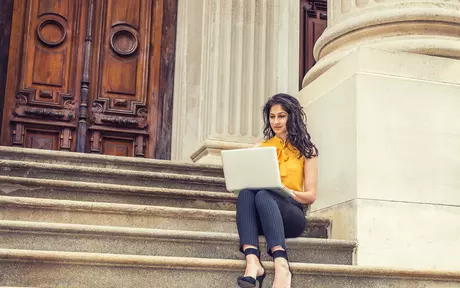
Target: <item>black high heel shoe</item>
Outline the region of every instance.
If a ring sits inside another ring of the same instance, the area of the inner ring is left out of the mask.
[[[248,248],[244,250],[244,252],[245,256],[250,255],[256,255],[259,260],[260,264],[264,270],[263,274],[254,278],[250,276],[241,276],[237,278],[237,282],[239,287],[242,288],[252,288],[256,287],[257,282],[259,282],[259,286],[257,287],[261,288],[266,275],[266,270],[262,264],[261,260],[260,259],[260,252],[258,249],[252,248]]]
[[[286,259],[288,265],[289,271],[291,275],[291,283],[292,285],[292,280],[294,275],[291,269],[288,258],[287,253],[285,250],[278,250],[274,252],[273,251],[272,256],[273,260],[280,257]]]

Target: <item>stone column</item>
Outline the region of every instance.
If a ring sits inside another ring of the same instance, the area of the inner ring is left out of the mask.
[[[176,83],[174,99],[173,160],[191,160],[202,163],[220,164],[220,150],[249,147],[261,139],[262,125],[262,107],[267,98],[278,92],[297,93],[299,30],[299,6],[290,1],[278,0],[207,0],[187,1],[181,0],[179,4],[176,70]]]
[[[460,20],[460,2],[455,0],[328,0],[328,27],[315,45],[314,54],[318,62],[309,72],[304,79],[304,86],[310,83],[336,63],[348,55],[358,46],[379,49],[453,58],[460,59],[460,43],[459,38],[460,28],[458,24]]]
[[[304,78],[305,86],[298,96],[306,108],[311,135],[320,150],[319,164],[320,168],[317,200],[312,209],[313,215],[333,218],[332,237],[357,240],[359,244],[355,260],[357,265],[366,265],[424,269],[458,269],[460,265],[460,250],[456,248],[460,239],[460,176],[460,77],[460,1],[370,0],[329,0],[328,28],[317,42],[315,53],[318,63]]]

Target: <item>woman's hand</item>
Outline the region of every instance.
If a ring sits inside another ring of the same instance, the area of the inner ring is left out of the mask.
[[[298,192],[300,191],[290,190],[294,193],[295,197],[293,199],[298,202],[304,204],[313,204],[316,199],[316,193],[312,193],[311,191]]]

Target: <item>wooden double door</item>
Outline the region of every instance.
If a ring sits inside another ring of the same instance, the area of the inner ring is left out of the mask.
[[[1,145],[43,149],[98,153],[111,155],[168,159],[170,155],[175,35],[177,0],[15,0],[12,23],[1,135]]]

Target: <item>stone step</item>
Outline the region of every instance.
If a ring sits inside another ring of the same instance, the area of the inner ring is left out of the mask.
[[[5,176],[0,176],[0,195],[23,197],[44,198],[68,200],[74,200],[117,203],[162,206],[222,210],[235,210],[236,197],[233,193],[223,192],[198,191],[190,190],[132,186],[115,184],[95,183],[68,181],[43,179]]]
[[[60,223],[116,226],[178,230],[236,233],[236,227],[235,220],[236,212],[232,211],[153,206],[94,202],[47,199],[22,197],[0,196],[0,219],[7,220],[15,220]],[[303,236],[315,238],[328,238],[330,226],[330,219],[307,217],[308,226]]]
[[[243,259],[239,249],[239,239],[237,234],[231,233],[202,232],[120,227],[70,224],[0,220],[0,248],[79,252],[89,252],[123,254],[165,256],[210,258],[227,259]],[[306,238],[297,238],[295,239],[287,239],[287,245],[289,249],[289,257],[292,262],[299,262],[352,265],[353,256],[356,243],[352,241]],[[266,251],[266,241],[260,236],[261,251]],[[262,253],[264,261],[270,259],[267,253]]]
[[[0,249],[0,286],[74,287],[90,287],[94,288],[103,287],[134,287],[138,288],[149,287],[167,288],[226,287],[236,287],[236,277],[242,274],[244,270],[244,261],[238,260],[211,259],[179,257],[149,256],[72,252],[41,251],[6,249]],[[291,267],[294,274],[292,287],[306,287],[339,288],[349,287],[358,288],[384,288],[397,287],[426,288],[457,288],[460,284],[460,273],[453,271],[421,271],[397,269],[361,267],[344,265],[292,263]],[[274,274],[272,262],[263,262],[268,274],[265,286],[270,287]]]
[[[223,171],[221,166],[207,165],[178,162],[167,160],[162,160],[139,158],[111,156],[95,154],[66,152],[60,151],[54,151],[35,149],[30,149],[0,146],[0,159],[9,160],[50,164],[58,164],[68,166],[78,166],[98,168],[106,168],[118,170],[125,170],[144,171],[165,173],[182,174],[213,177],[223,177]]]
[[[224,178],[181,174],[144,171],[126,170],[107,168],[77,166],[58,164],[54,164],[8,160],[0,160],[0,176],[6,176],[45,179],[71,181],[79,181],[84,182],[113,184],[150,187],[157,187],[175,189],[197,190],[202,191],[224,192],[228,193],[225,187]]]

